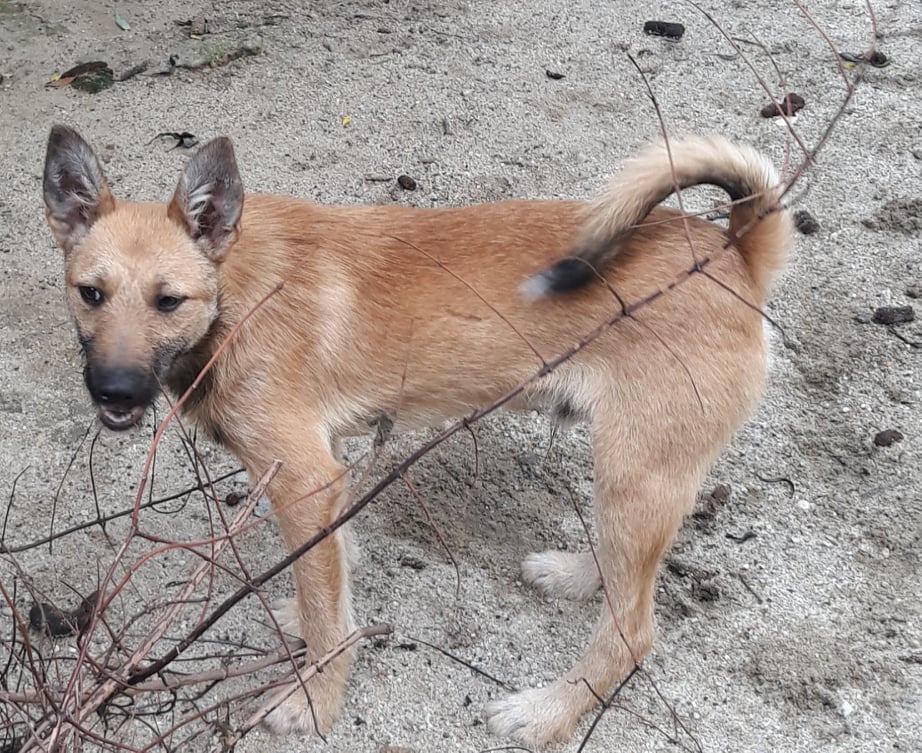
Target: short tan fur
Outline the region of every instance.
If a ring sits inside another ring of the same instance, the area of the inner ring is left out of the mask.
[[[279,458],[284,464],[268,490],[286,545],[294,549],[335,518],[348,496],[347,478],[337,452],[341,436],[368,432],[384,416],[399,429],[428,426],[490,404],[620,310],[619,300],[636,302],[682,278],[696,260],[708,260],[704,274],[696,274],[610,329],[523,395],[513,406],[589,422],[592,439],[598,570],[590,553],[547,552],[528,556],[522,567],[527,580],[554,597],[590,598],[603,580],[613,598],[613,611],[605,601],[584,657],[555,683],[492,701],[486,710],[491,730],[533,747],[570,738],[583,714],[650,651],[653,640],[653,599],[657,570],[717,453],[755,407],[763,388],[767,354],[760,309],[786,257],[791,236],[789,216],[778,208],[778,179],[768,162],[752,150],[717,138],[680,139],[642,151],[594,202],[522,201],[452,209],[321,206],[289,197],[244,194],[229,139],[214,139],[189,161],[169,205],[120,202],[112,197],[94,153],[74,130],[56,125],[49,139],[44,185],[48,222],[65,255],[68,300],[86,356],[86,382],[104,424],[126,430],[138,422],[163,385],[182,394],[233,327],[267,295],[267,302],[242,326],[185,407],[184,415],[236,454],[254,479]],[[297,594],[286,612],[286,628],[303,637],[314,657],[336,645],[352,629],[347,540],[338,532],[294,564]],[[351,657],[347,653],[307,684],[311,705],[300,691],[269,717],[275,729],[329,731],[340,712]],[[720,184],[735,198],[728,230],[656,205],[675,189],[701,183]]]

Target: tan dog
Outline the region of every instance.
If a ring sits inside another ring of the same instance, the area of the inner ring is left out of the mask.
[[[188,162],[170,205],[116,202],[90,147],[71,129],[57,125],[50,134],[43,186],[49,224],[65,255],[67,295],[86,357],[86,382],[104,425],[116,430],[134,426],[165,384],[175,395],[184,392],[235,324],[280,283],[285,284],[238,332],[185,407],[185,415],[236,454],[254,479],[279,458],[284,463],[269,492],[287,547],[295,548],[333,520],[346,501],[346,478],[335,449],[343,435],[362,433],[386,416],[398,429],[431,425],[490,403],[537,372],[543,364],[629,304],[670,286],[700,261],[704,269],[611,328],[572,359],[527,390],[514,406],[589,421],[593,441],[598,570],[590,553],[545,552],[524,562],[525,578],[552,596],[588,599],[603,581],[608,592],[591,644],[579,663],[555,683],[495,701],[487,709],[491,730],[534,746],[568,739],[583,714],[649,652],[653,639],[653,597],[657,570],[718,451],[755,406],[764,384],[765,347],[760,309],[788,251],[791,226],[778,205],[777,175],[759,154],[715,138],[690,138],[651,148],[629,163],[597,202],[508,202],[467,208],[428,210],[400,207],[326,207],[282,196],[244,195],[230,140],[214,139]],[[316,657],[334,646],[352,629],[346,546],[341,532],[309,552],[293,566],[297,593],[290,624]],[[702,183],[720,185],[734,198],[729,230],[655,206],[675,189]],[[350,659],[345,655],[307,684],[317,725],[328,731],[340,712]],[[278,730],[313,730],[309,701],[300,691],[270,717]]]

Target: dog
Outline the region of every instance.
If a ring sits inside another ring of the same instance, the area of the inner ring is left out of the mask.
[[[754,150],[716,137],[690,137],[648,147],[626,165],[594,201],[509,201],[465,208],[339,207],[244,192],[230,139],[217,137],[188,160],[169,205],[116,201],[92,148],[68,126],[54,126],[49,137],[43,185],[47,222],[64,255],[67,298],[85,358],[85,383],[104,426],[121,431],[136,425],[163,389],[181,396],[215,358],[183,406],[183,416],[235,454],[253,479],[278,459],[283,463],[268,492],[286,545],[292,551],[334,520],[348,500],[346,473],[337,453],[340,439],[385,421],[397,430],[430,426],[487,405],[542,371],[507,407],[588,422],[593,444],[595,551],[530,554],[523,564],[524,579],[552,597],[588,599],[603,585],[606,595],[590,645],[576,665],[548,687],[524,690],[490,703],[485,709],[491,731],[533,747],[570,739],[580,719],[651,650],[654,634],[653,604],[657,571],[714,459],[759,401],[765,380],[766,348],[761,309],[790,249],[791,224],[773,165]],[[286,629],[302,637],[316,659],[352,631],[347,540],[339,530],[292,565],[296,591]],[[270,715],[270,726],[282,731],[329,731],[341,710],[351,657],[346,652]],[[670,193],[701,184],[716,184],[732,199],[728,229],[659,205]],[[582,341],[573,357],[551,370],[549,360]]]

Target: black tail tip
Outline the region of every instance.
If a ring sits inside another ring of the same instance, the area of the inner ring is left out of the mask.
[[[550,295],[560,294],[583,288],[598,277],[594,268],[583,258],[570,256],[561,260],[545,271],[527,280],[522,287],[522,292],[526,299],[531,300]]]

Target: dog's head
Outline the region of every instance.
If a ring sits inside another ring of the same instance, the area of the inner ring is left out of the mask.
[[[210,142],[189,160],[169,205],[121,202],[114,199],[94,152],[74,130],[63,126],[54,126],[49,137],[43,184],[47,221],[65,256],[67,298],[84,352],[86,384],[103,423],[111,429],[126,429],[138,423],[165,383],[175,362],[204,338],[218,314],[218,267],[235,238],[243,204],[243,190],[230,141],[223,137]]]

